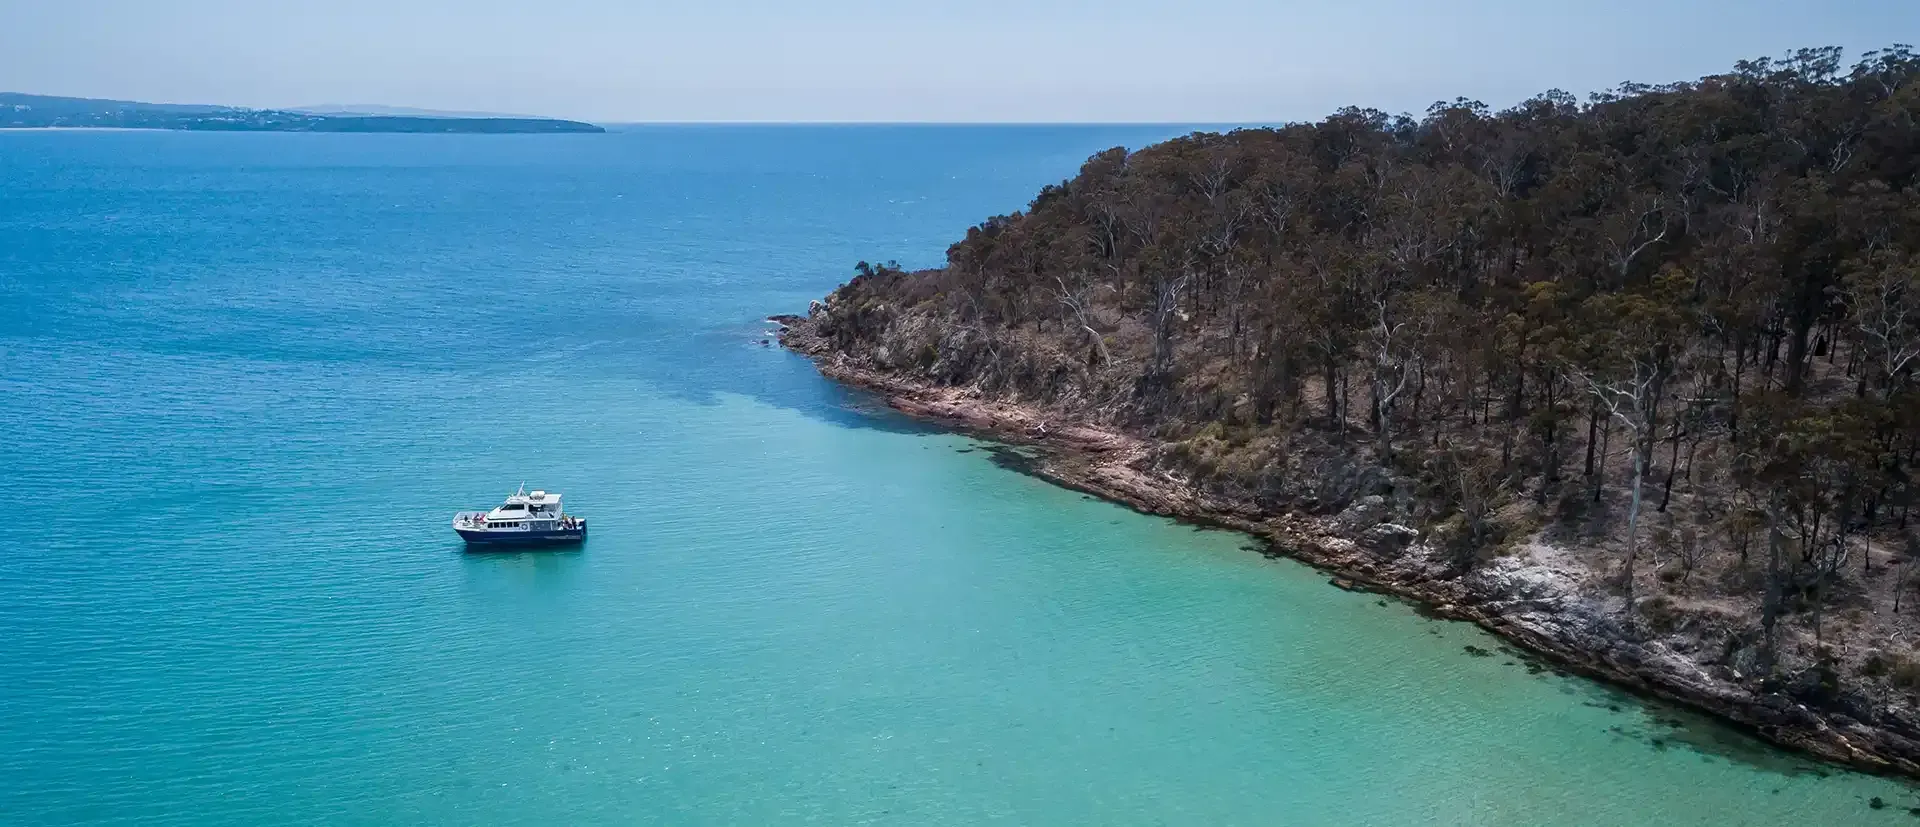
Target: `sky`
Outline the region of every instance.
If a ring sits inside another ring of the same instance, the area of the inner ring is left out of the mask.
[[[1416,114],[1436,100],[1467,96],[1501,108],[1553,87],[1581,95],[1626,81],[1666,82],[1723,71],[1737,60],[1811,46],[1842,45],[1850,56],[1895,42],[1920,42],[1920,0],[1532,0],[1347,0],[1329,3],[1288,0],[801,0],[0,0],[0,91],[258,107],[370,104],[545,115],[595,121],[823,121],[1271,123],[1315,119],[1348,104]]]

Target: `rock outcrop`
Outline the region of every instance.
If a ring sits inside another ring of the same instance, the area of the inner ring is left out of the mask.
[[[1736,623],[1715,623],[1712,611],[1679,612],[1681,628],[1659,631],[1623,607],[1585,557],[1536,535],[1511,546],[1506,553],[1461,566],[1446,523],[1424,532],[1410,524],[1435,515],[1394,472],[1330,445],[1293,450],[1279,466],[1252,476],[1210,473],[1181,452],[1183,448],[1099,419],[1082,392],[1044,402],[1021,397],[1006,380],[950,384],[904,367],[897,347],[867,349],[865,341],[833,339],[834,302],[815,303],[807,317],[777,316],[783,345],[812,358],[825,377],[882,394],[899,411],[966,431],[1039,449],[1030,472],[1063,486],[1128,505],[1139,511],[1244,531],[1265,540],[1272,554],[1293,557],[1332,573],[1338,586],[1395,595],[1421,604],[1440,617],[1472,622],[1565,670],[1710,712],[1778,744],[1867,771],[1920,776],[1920,731],[1910,705],[1832,689],[1815,669],[1764,680],[1735,665],[1750,647]]]

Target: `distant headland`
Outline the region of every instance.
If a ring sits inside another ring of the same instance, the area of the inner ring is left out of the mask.
[[[579,121],[524,117],[485,117],[367,114],[243,108],[211,105],[160,104],[117,100],[61,97],[0,92],[0,128],[91,128],[158,129],[200,131],[519,134],[540,133],[604,133],[603,127]]]

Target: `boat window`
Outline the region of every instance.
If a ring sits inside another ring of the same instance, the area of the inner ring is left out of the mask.
[[[525,508],[524,504],[518,503],[510,503],[502,506],[500,510],[505,511],[515,511],[522,510]]]

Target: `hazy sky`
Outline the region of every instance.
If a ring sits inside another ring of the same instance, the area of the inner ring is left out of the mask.
[[[1348,104],[1417,112],[1436,99],[1467,95],[1501,107],[1553,86],[1580,94],[1630,79],[1656,83],[1724,70],[1736,59],[1833,44],[1850,52],[1920,39],[1920,0],[1586,0],[1582,2],[1495,0],[1353,0],[1313,3],[1288,0],[956,0],[680,0],[52,0],[0,0],[0,91],[270,107],[339,102],[542,114],[602,121],[681,120],[1092,121],[1253,122],[1311,119]]]

